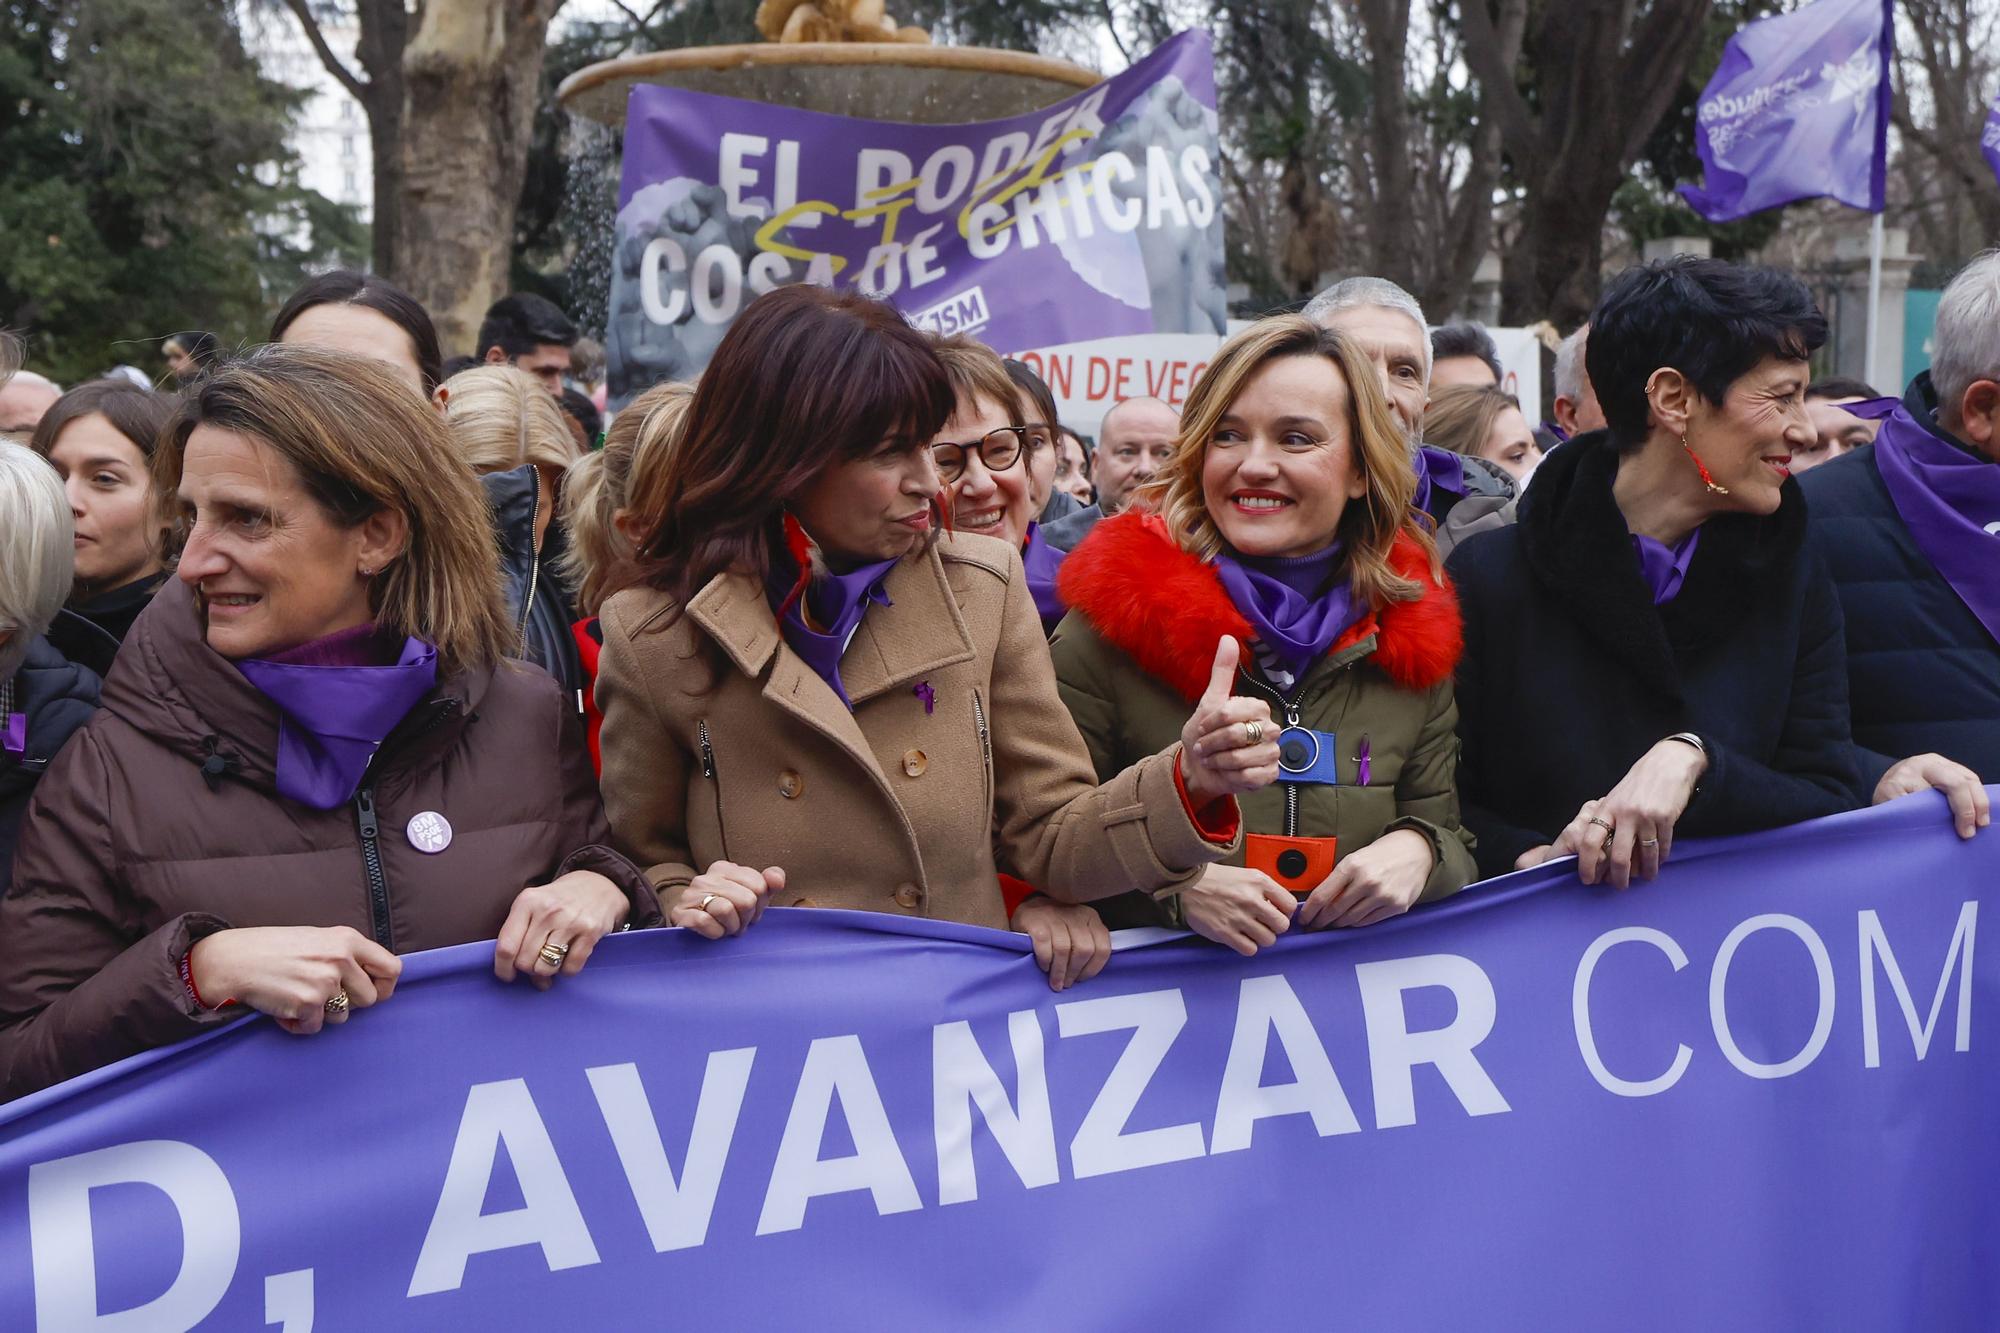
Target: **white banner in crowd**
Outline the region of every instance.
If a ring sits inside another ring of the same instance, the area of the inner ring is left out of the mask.
[[[1004,353],[1028,364],[1051,387],[1063,425],[1095,438],[1104,415],[1120,400],[1143,396],[1157,397],[1178,411],[1224,339],[1211,335],[1182,333],[1121,336]],[[1531,426],[1543,420],[1540,390],[1541,346],[1535,335],[1526,328],[1489,328],[1502,366],[1502,389],[1517,397]],[[1231,335],[1248,325],[1248,321],[1231,321]]]

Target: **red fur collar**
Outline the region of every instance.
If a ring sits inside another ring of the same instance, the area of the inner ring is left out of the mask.
[[[1192,702],[1205,688],[1219,637],[1236,636],[1249,662],[1250,623],[1235,607],[1212,568],[1174,544],[1158,516],[1130,511],[1101,521],[1061,565],[1057,589],[1066,604],[1083,615],[1103,638],[1128,654],[1145,671],[1170,685]],[[1394,570],[1423,584],[1423,596],[1363,617],[1329,651],[1339,651],[1373,634],[1379,637],[1371,660],[1395,683],[1407,689],[1428,691],[1453,674],[1462,650],[1462,620],[1453,588],[1432,577],[1426,555],[1409,535],[1399,534],[1390,552]]]

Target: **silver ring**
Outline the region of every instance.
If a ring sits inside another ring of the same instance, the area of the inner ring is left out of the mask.
[[[1261,743],[1264,731],[1263,724],[1259,721],[1253,721],[1245,723],[1247,744],[1254,746]]]
[[[1643,847],[1653,847],[1659,844],[1658,838],[1639,839],[1639,845]]]
[[[350,998],[343,988],[337,992],[323,1003],[326,1014],[333,1015],[343,1014],[349,1011],[351,1004]]]
[[[1615,825],[1611,822],[1599,816],[1591,816],[1587,822],[1593,825],[1601,827],[1608,832],[1615,832]]]
[[[710,891],[703,899],[699,905],[697,910],[707,914],[710,904],[717,899],[720,895]]]

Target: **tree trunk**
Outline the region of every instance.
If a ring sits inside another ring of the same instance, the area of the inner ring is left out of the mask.
[[[548,26],[562,0],[429,0],[402,60],[406,97],[403,125],[401,199],[391,275],[430,310],[447,353],[470,352],[486,307],[507,292],[516,206],[525,172]]]
[[[356,6],[361,21],[357,55],[368,82],[360,99],[369,122],[372,169],[372,268],[379,273],[392,273],[399,231],[402,166],[402,132],[405,91],[402,62],[409,37],[409,16],[402,0],[365,0]]]
[[[1405,81],[1410,18],[1410,0],[1357,0],[1356,9],[1360,19],[1369,60],[1368,152],[1373,166],[1374,197],[1369,219],[1369,271],[1413,290],[1418,287],[1415,228],[1411,224],[1414,187],[1410,122]]]

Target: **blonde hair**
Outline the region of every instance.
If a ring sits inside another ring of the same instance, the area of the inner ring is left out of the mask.
[[[561,475],[584,454],[558,402],[537,378],[512,366],[491,365],[464,370],[441,385],[435,395],[456,452],[479,474],[509,471],[531,463]]]
[[[373,360],[300,344],[269,344],[222,365],[189,391],[178,415],[162,436],[153,460],[154,487],[160,503],[175,506],[188,437],[204,425],[249,436],[269,447],[295,469],[305,490],[335,524],[351,528],[384,509],[402,513],[408,525],[408,547],[369,582],[370,607],[377,625],[392,633],[420,638],[436,646],[443,676],[498,663],[513,640],[502,593],[498,554],[484,493],[468,468],[439,464],[450,455],[449,433],[436,414],[387,368]]]
[[[1297,314],[1261,319],[1228,340],[1194,386],[1183,409],[1174,455],[1157,479],[1139,492],[1139,500],[1158,511],[1181,548],[1207,561],[1223,550],[1225,542],[1205,503],[1202,476],[1206,453],[1220,421],[1252,377],[1274,360],[1297,356],[1321,356],[1333,364],[1345,381],[1351,453],[1366,490],[1363,496],[1346,504],[1336,532],[1344,544],[1351,585],[1357,597],[1372,609],[1421,596],[1422,585],[1393,571],[1389,555],[1398,532],[1408,534],[1427,554],[1433,578],[1443,577],[1434,541],[1411,513],[1417,483],[1409,445],[1390,413],[1374,367],[1350,340]]]
[[[650,513],[645,505],[658,499],[694,393],[692,383],[667,382],[646,390],[617,415],[606,435],[603,447],[572,464],[565,478],[560,513],[569,543],[557,562],[560,575],[577,589],[576,608],[585,617],[596,615],[612,589],[612,581],[636,553],[617,528],[614,517],[621,508]]]
[[[8,636],[0,646],[0,682],[11,678],[27,656],[31,640],[45,632],[72,591],[74,517],[61,479],[44,459],[21,444],[0,440],[0,633]]]
[[[1492,386],[1460,385],[1441,390],[1428,402],[1423,421],[1425,442],[1467,456],[1482,457],[1497,420],[1505,410],[1520,410],[1518,398]]]

